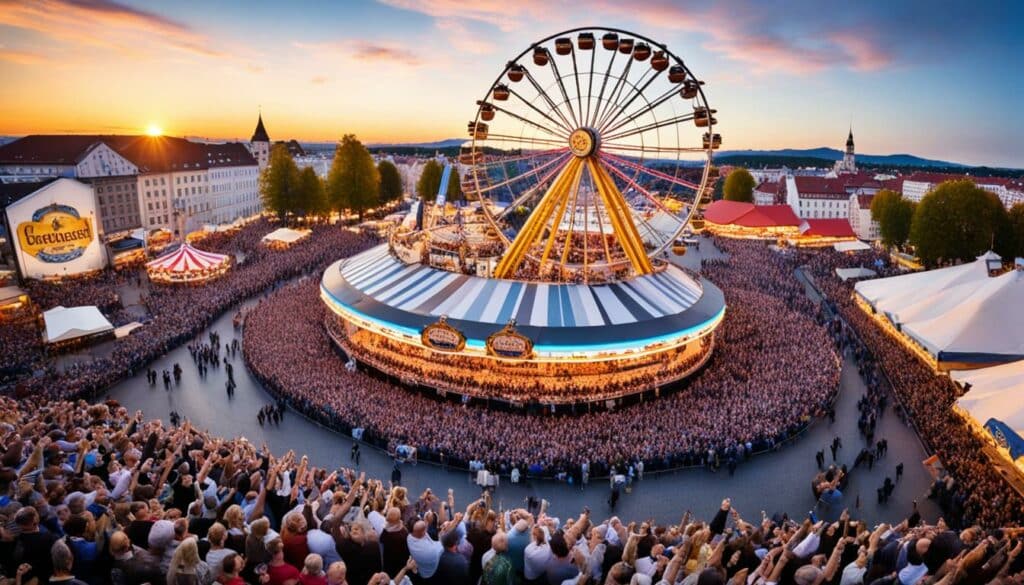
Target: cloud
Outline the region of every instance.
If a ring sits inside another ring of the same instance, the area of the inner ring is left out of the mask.
[[[445,37],[452,46],[459,51],[476,55],[491,54],[496,50],[497,45],[481,36],[475,34],[458,18],[436,18],[435,26]]]
[[[0,47],[0,61],[3,61],[20,65],[35,65],[47,63],[50,61],[46,56],[35,52],[10,49]]]
[[[790,0],[784,3],[756,0],[694,0],[684,3],[677,0],[649,0],[642,2],[624,2],[620,0],[591,0],[586,7],[587,21],[636,23],[652,29],[651,36],[660,37],[666,32],[683,32],[695,36],[703,49],[749,67],[752,73],[773,73],[812,74],[831,69],[844,69],[862,72],[875,71],[911,63],[940,60],[980,40],[1002,21],[1013,21],[1010,17],[990,14],[994,11],[959,5],[938,11],[921,2],[896,3],[882,11],[870,3],[851,3],[830,9],[818,0]],[[467,22],[483,23],[507,33],[544,23],[554,29],[578,22],[578,5],[564,1],[536,0],[474,0],[377,0],[384,4],[434,17],[436,26],[443,31],[465,31]],[[478,41],[472,35],[452,34],[452,44]]]
[[[330,80],[327,76],[318,75],[311,78],[310,82],[315,85],[321,85],[326,83]]]
[[[137,55],[154,46],[206,57],[222,57],[226,54],[215,47],[211,39],[183,24],[152,12],[128,6],[112,0],[0,0],[0,25],[32,31],[60,42],[112,49],[124,54]]]
[[[292,45],[316,55],[329,55],[342,58],[361,63],[380,63],[416,67],[421,65],[425,62],[412,51],[396,44],[350,39],[351,40],[310,43],[295,41]]]

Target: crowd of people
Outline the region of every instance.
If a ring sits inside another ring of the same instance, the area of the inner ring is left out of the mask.
[[[419,457],[466,467],[470,461],[481,461],[497,473],[510,474],[512,469],[544,476],[578,475],[582,465],[589,464],[591,476],[604,477],[612,467],[643,460],[649,471],[692,465],[726,465],[731,458],[741,461],[750,453],[768,450],[799,433],[813,417],[827,413],[839,387],[839,363],[826,329],[815,321],[815,309],[786,265],[762,245],[728,244],[729,260],[708,263],[704,273],[725,291],[729,314],[719,332],[716,351],[708,365],[679,389],[660,398],[611,411],[543,416],[493,410],[481,404],[437,401],[361,368],[351,372],[337,353],[323,325],[329,319],[316,282],[297,283],[264,300],[247,315],[242,352],[251,372],[270,390],[312,418],[347,433],[359,432],[364,440],[393,451],[397,444],[417,445]]]
[[[56,398],[95,394],[175,347],[189,341],[215,318],[235,305],[276,285],[301,275],[317,273],[338,256],[354,254],[378,242],[377,236],[361,234],[334,226],[316,226],[310,239],[285,251],[272,251],[259,244],[262,236],[272,229],[265,220],[252,223],[229,235],[215,235],[203,241],[202,248],[232,254],[243,259],[220,279],[197,286],[169,285],[149,285],[143,299],[148,315],[143,326],[132,334],[115,340],[109,353],[59,369],[43,353],[13,343],[4,343],[0,349],[0,363],[7,364],[21,358],[29,359],[29,367],[23,368],[15,387],[20,396],[41,393]],[[125,279],[129,276],[104,276],[98,281],[70,281],[59,284],[39,284],[44,293],[35,301],[44,311],[50,303],[60,304],[64,295],[77,301],[97,300],[103,296],[92,291],[110,279]],[[33,370],[41,370],[43,375],[29,376]]]
[[[829,300],[829,305],[836,315],[834,326],[859,355],[870,384],[875,387],[883,383],[889,386],[899,401],[899,407],[927,445],[937,456],[949,474],[936,497],[953,514],[963,517],[965,523],[980,522],[990,526],[1020,522],[1024,517],[1024,500],[1012,489],[983,455],[983,442],[954,411],[952,406],[960,392],[947,376],[936,375],[934,371],[855,303],[852,282],[846,284],[834,276],[835,267],[876,266],[875,259],[882,260],[881,274],[890,274],[894,271],[877,252],[849,256],[816,254],[800,258],[798,262],[807,266],[815,277],[816,284]]]
[[[276,455],[241,438],[224,438],[195,430],[186,422],[180,427],[134,415],[113,401],[97,404],[36,399],[0,399],[0,574],[15,585],[390,585],[821,585],[1012,584],[1024,580],[1024,531],[1018,527],[950,529],[942,520],[927,525],[914,508],[904,518],[872,526],[843,510],[833,519],[796,519],[781,512],[745,514],[725,498],[717,509],[682,513],[678,523],[600,516],[587,508],[561,518],[544,502],[513,510],[495,506],[487,490],[457,502],[454,489],[412,495],[407,489],[343,468],[323,468],[297,452]]]

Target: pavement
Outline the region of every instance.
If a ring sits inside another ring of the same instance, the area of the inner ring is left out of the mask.
[[[608,505],[609,486],[606,481],[593,481],[584,489],[553,481],[537,481],[513,485],[503,477],[494,498],[506,508],[521,505],[528,496],[548,499],[552,513],[562,517],[576,514],[587,505],[599,516],[614,514],[631,519],[652,518],[659,522],[677,522],[686,509],[709,519],[726,496],[747,519],[756,520],[762,510],[770,515],[780,511],[802,519],[815,504],[809,483],[816,472],[815,453],[823,449],[830,464],[829,446],[836,435],[842,439],[837,462],[850,464],[865,443],[857,428],[857,402],[866,389],[850,357],[845,356],[836,406],[836,422],[817,421],[800,437],[772,453],[760,455],[740,465],[732,477],[724,468],[717,472],[694,468],[647,476],[635,483],[632,493],[624,494],[613,512]],[[206,379],[201,379],[184,345],[166,354],[151,366],[159,371],[179,363],[184,369],[181,383],[166,391],[160,383],[150,387],[143,372],[116,385],[107,393],[131,410],[142,409],[148,417],[167,418],[175,410],[199,428],[208,429],[222,436],[243,436],[258,445],[265,441],[276,454],[291,449],[308,455],[313,465],[324,467],[353,466],[349,456],[353,439],[315,424],[289,410],[280,426],[259,425],[255,417],[259,409],[273,400],[250,375],[239,356],[233,360],[237,389],[232,399],[225,392],[225,368],[210,369]],[[890,452],[870,470],[862,467],[853,471],[843,501],[853,515],[870,523],[897,522],[909,514],[916,499],[923,517],[930,522],[939,518],[937,506],[925,496],[932,480],[921,462],[927,456],[915,434],[890,410],[878,422],[875,439],[888,438]],[[468,472],[421,463],[401,465],[402,483],[417,495],[429,486],[436,492],[454,488],[458,506],[463,506],[480,493]],[[387,454],[363,444],[360,469],[372,477],[388,480],[394,462]],[[878,504],[875,491],[888,475],[895,479],[895,466],[904,462],[905,472],[888,503]],[[242,336],[231,321],[235,311],[231,309],[210,327],[221,335],[222,345]],[[678,261],[692,268],[698,267],[701,255],[721,255],[708,240],[703,240],[700,253],[690,250]]]

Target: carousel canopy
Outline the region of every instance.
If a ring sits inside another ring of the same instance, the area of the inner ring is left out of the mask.
[[[1020,439],[1024,431],[1024,401],[1021,396],[1024,392],[1024,360],[997,366],[974,370],[952,372],[951,378],[968,390],[957,401],[957,405],[981,426],[994,436],[1000,444],[1009,449],[1014,460],[1024,454],[1024,440]]]
[[[223,266],[230,258],[226,255],[198,250],[187,243],[183,243],[178,249],[147,263],[147,270],[177,273],[197,272],[214,269]]]
[[[85,306],[66,308],[62,306],[58,306],[43,313],[45,326],[44,341],[49,344],[70,340],[81,337],[113,331],[113,326],[101,313],[96,306]]]
[[[282,227],[271,232],[262,238],[263,241],[268,243],[273,242],[278,242],[286,244],[292,244],[310,235],[310,230],[296,230],[286,227]]]

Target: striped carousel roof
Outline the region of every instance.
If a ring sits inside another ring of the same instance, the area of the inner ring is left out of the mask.
[[[198,250],[186,242],[176,250],[151,261],[146,264],[147,270],[180,273],[200,271],[216,268],[224,264],[229,259],[226,255]]]
[[[706,280],[695,280],[673,264],[661,272],[611,284],[553,284],[485,278],[454,273],[418,264],[407,265],[390,254],[385,244],[329,266],[323,278],[322,290],[328,300],[384,325],[418,335],[424,326],[438,321],[442,315],[466,336],[469,344],[480,343],[514,318],[519,332],[531,338],[539,350],[544,345],[565,350],[621,349],[653,342],[660,337],[681,335],[692,329],[696,331],[719,317],[724,309],[724,297],[719,289]]]

